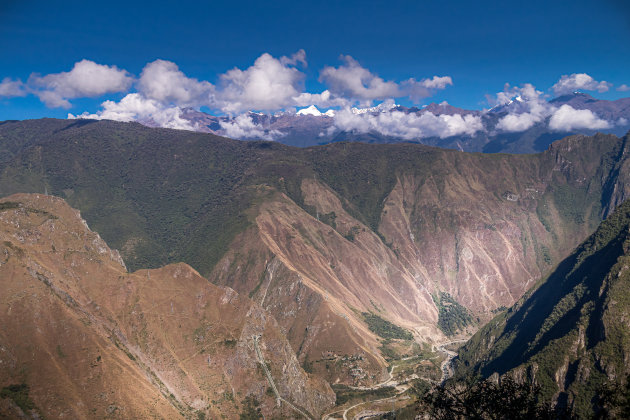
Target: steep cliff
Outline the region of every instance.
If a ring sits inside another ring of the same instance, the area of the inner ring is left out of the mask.
[[[510,374],[522,380],[533,380],[540,384],[546,397],[555,399],[560,405],[567,406],[580,417],[589,418],[597,404],[600,389],[604,383],[623,381],[630,370],[630,331],[628,322],[630,315],[630,202],[626,201],[582,244],[543,281],[527,293],[516,305],[499,315],[477,333],[460,352],[457,369],[459,375],[480,374],[487,378],[495,372],[501,375]]]

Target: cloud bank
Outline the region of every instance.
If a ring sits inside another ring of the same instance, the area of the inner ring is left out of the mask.
[[[334,119],[334,128],[343,131],[350,131],[362,133],[375,132],[385,135],[409,140],[430,137],[437,137],[444,138],[456,135],[472,135],[484,129],[480,115],[436,115],[430,112],[420,114],[397,111],[370,113],[358,113],[345,109],[336,113]]]
[[[147,125],[168,128],[191,130],[195,130],[198,128],[188,121],[182,118],[182,109],[176,106],[166,106],[157,100],[147,98],[138,93],[127,94],[120,102],[106,101],[101,104],[103,109],[93,114],[85,112],[79,115],[68,114],[68,118],[104,119],[127,122],[133,121],[137,121]]]
[[[100,109],[92,113],[68,114],[68,118],[86,118],[137,121],[147,125],[190,130],[205,129],[182,116],[185,108],[199,109],[203,107],[227,116],[219,122],[221,134],[236,138],[255,138],[276,140],[285,135],[281,131],[265,128],[253,120],[248,111],[294,113],[295,109],[315,106],[323,109],[334,108],[327,113],[331,119],[328,134],[338,131],[365,133],[373,132],[409,140],[431,137],[444,138],[459,135],[473,136],[480,132],[521,132],[540,124],[547,124],[549,129],[559,131],[608,129],[621,122],[606,121],[589,110],[579,110],[567,105],[558,107],[547,101],[548,95],[529,84],[513,87],[506,83],[503,91],[488,99],[491,109],[469,113],[452,108],[442,115],[438,110],[403,111],[395,103],[396,99],[407,98],[416,104],[453,84],[451,76],[434,76],[422,78],[409,78],[401,81],[387,80],[366,68],[350,55],[342,55],[338,66],[325,66],[319,72],[319,80],[325,88],[320,92],[308,92],[305,88],[307,58],[304,49],[291,55],[275,57],[267,53],[261,55],[247,68],[233,68],[217,76],[215,83],[190,77],[172,61],[158,59],[146,64],[137,77],[118,67],[101,64],[85,59],[76,63],[69,71],[44,75],[32,74],[25,83],[18,79],[4,78],[0,83],[0,98],[35,95],[48,107],[70,108],[73,99],[123,93],[122,99],[102,101]],[[607,91],[613,86],[605,81],[598,81],[583,72],[563,76],[548,90],[557,96],[578,90]],[[485,127],[485,114],[500,111],[500,117],[492,127]],[[628,85],[619,85],[617,91],[630,91]]]
[[[24,86],[23,82],[20,80],[12,80],[8,77],[3,79],[0,83],[0,97],[4,97],[8,98],[15,97],[26,96],[27,93]]]
[[[582,110],[577,110],[569,105],[565,104],[555,111],[551,117],[549,123],[549,128],[558,131],[571,131],[577,129],[588,129],[593,130],[610,128],[612,124],[604,120],[599,118],[591,111],[586,109]]]
[[[603,92],[607,92],[613,84],[603,81],[598,82],[589,75],[584,73],[576,73],[569,75],[563,75],[559,81],[554,86],[553,84],[552,89],[556,95],[562,95],[582,90]]]

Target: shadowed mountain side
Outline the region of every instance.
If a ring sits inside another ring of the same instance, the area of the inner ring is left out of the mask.
[[[622,379],[629,372],[630,337],[626,320],[630,317],[629,273],[630,255],[630,202],[625,202],[570,256],[562,262],[547,279],[524,296],[516,305],[494,319],[474,336],[460,352],[457,366],[461,375],[477,372],[486,378],[495,372],[501,375],[509,372],[520,377],[532,377],[541,384],[547,397],[555,397],[561,405],[568,405],[576,414],[589,418],[597,400],[597,389],[608,380],[613,381]]]

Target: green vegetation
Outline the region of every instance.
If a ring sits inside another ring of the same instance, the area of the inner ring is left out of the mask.
[[[484,168],[482,183],[489,193],[522,190],[514,181],[526,185],[539,179],[541,170],[550,171],[556,160],[550,153],[528,156],[465,154],[413,144],[374,145],[358,143],[335,143],[326,146],[298,149],[271,142],[239,142],[207,134],[165,129],[152,129],[136,124],[107,121],[76,121],[45,119],[0,123],[0,162],[4,166],[0,178],[0,196],[21,192],[42,193],[45,189],[66,199],[71,206],[79,209],[91,228],[98,232],[111,247],[120,250],[129,270],[157,267],[173,262],[185,261],[207,277],[236,236],[252,224],[258,206],[276,192],[284,193],[315,217],[318,213],[304,203],[301,190],[302,179],[311,178],[323,182],[336,193],[346,211],[373,231],[390,247],[378,230],[387,197],[402,175],[418,176],[421,184],[430,179],[439,197],[450,193],[451,177],[480,177],[477,168]],[[586,222],[597,216],[603,182],[617,158],[620,142],[611,136],[584,140],[579,151],[572,150],[569,156],[579,181],[554,175],[549,205],[556,199],[573,226],[581,213]],[[437,229],[454,229],[459,216],[433,208],[416,208],[413,203],[406,203],[412,210],[412,226],[421,226],[420,219]],[[599,158],[603,163],[597,179],[588,186],[581,181],[586,175],[593,176]],[[336,228],[336,213],[318,214],[321,221]],[[359,232],[355,230],[346,235],[350,241]],[[588,154],[589,160],[579,158]]]
[[[433,299],[437,306],[439,311],[438,318],[438,326],[447,336],[451,336],[470,325],[474,323],[473,319],[468,310],[456,301],[447,292],[440,292],[439,296],[433,296]]]
[[[19,208],[20,207],[20,203],[15,202],[11,202],[7,201],[8,202],[4,202],[0,203],[0,211],[4,211],[12,209]]]
[[[313,361],[309,361],[308,359],[305,359],[302,365],[302,367],[305,372],[310,374],[313,373]]]
[[[22,383],[23,384],[16,384],[10,385],[5,387],[0,390],[0,398],[7,399],[11,399],[26,415],[30,411],[35,409],[35,405],[29,396],[30,387],[26,384]]]
[[[65,358],[66,356],[66,355],[63,351],[60,345],[57,345],[56,348],[57,353],[60,358]]]
[[[508,376],[499,382],[495,382],[487,380],[475,382],[471,384],[458,384],[445,387],[439,386],[424,394],[419,410],[427,413],[431,419],[462,419],[503,419],[518,420],[541,419],[561,419],[567,417],[567,413],[560,407],[552,406],[550,402],[542,397],[540,387],[529,382],[519,383]]]
[[[390,397],[396,395],[397,392],[395,387],[383,387],[375,389],[364,390],[351,388],[345,385],[333,384],[332,388],[336,395],[336,405],[341,405],[350,402],[368,400],[372,400]]]
[[[232,347],[232,348],[236,346],[237,342],[237,340],[235,339],[225,339],[223,342],[223,344],[227,347]]]
[[[379,346],[379,350],[386,361],[390,361],[396,359],[400,357],[398,353],[391,347],[391,340],[387,339],[382,342],[380,348]]]
[[[363,312],[362,315],[369,328],[372,332],[385,339],[392,339],[413,340],[413,335],[409,331],[386,320],[374,313],[370,312]]]
[[[354,226],[350,228],[350,230],[343,236],[349,241],[354,243],[355,237],[361,230],[360,226]]]
[[[511,309],[498,315],[475,335],[460,352],[456,371],[458,377],[480,374],[485,378],[495,372],[503,375],[517,368],[530,377],[535,370],[541,395],[548,399],[560,391],[559,402],[566,404],[570,398],[572,414],[581,418],[589,418],[598,410],[597,397],[607,380],[606,372],[624,372],[626,368],[625,354],[630,348],[630,333],[619,321],[630,309],[630,241],[630,200],[623,204],[570,256],[558,265],[553,273],[534,287]],[[557,373],[566,370],[565,391],[557,389]],[[589,376],[579,376],[578,371],[589,371]]]
[[[239,420],[258,420],[262,417],[261,413],[260,404],[256,397],[252,395],[248,395],[242,402],[242,410],[239,416]]]

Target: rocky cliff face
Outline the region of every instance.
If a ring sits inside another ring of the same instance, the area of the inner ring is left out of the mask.
[[[541,385],[545,396],[568,408],[581,418],[591,418],[602,386],[606,382],[622,382],[630,370],[630,336],[628,328],[630,313],[630,235],[630,202],[625,202],[545,280],[528,292],[516,305],[494,319],[473,337],[460,352],[457,367],[458,375],[479,374],[487,377],[496,372],[501,375],[509,374],[521,380],[535,381]]]
[[[109,249],[99,235],[90,231],[77,212],[57,198],[39,195],[14,195],[0,201],[0,287],[3,291],[0,303],[0,365],[0,386],[9,389],[11,385],[27,385],[33,408],[19,407],[19,398],[2,399],[1,412],[10,417],[25,411],[51,418],[64,417],[83,418],[109,416],[120,418],[190,418],[204,415],[209,418],[238,417],[246,397],[253,398],[266,415],[292,416],[293,411],[286,405],[276,407],[275,397],[267,391],[270,386],[256,355],[252,337],[259,336],[260,348],[281,396],[315,416],[334,403],[334,395],[327,383],[305,373],[274,318],[257,304],[229,288],[212,285],[187,264],[177,264],[158,269],[128,273],[118,253]]]

